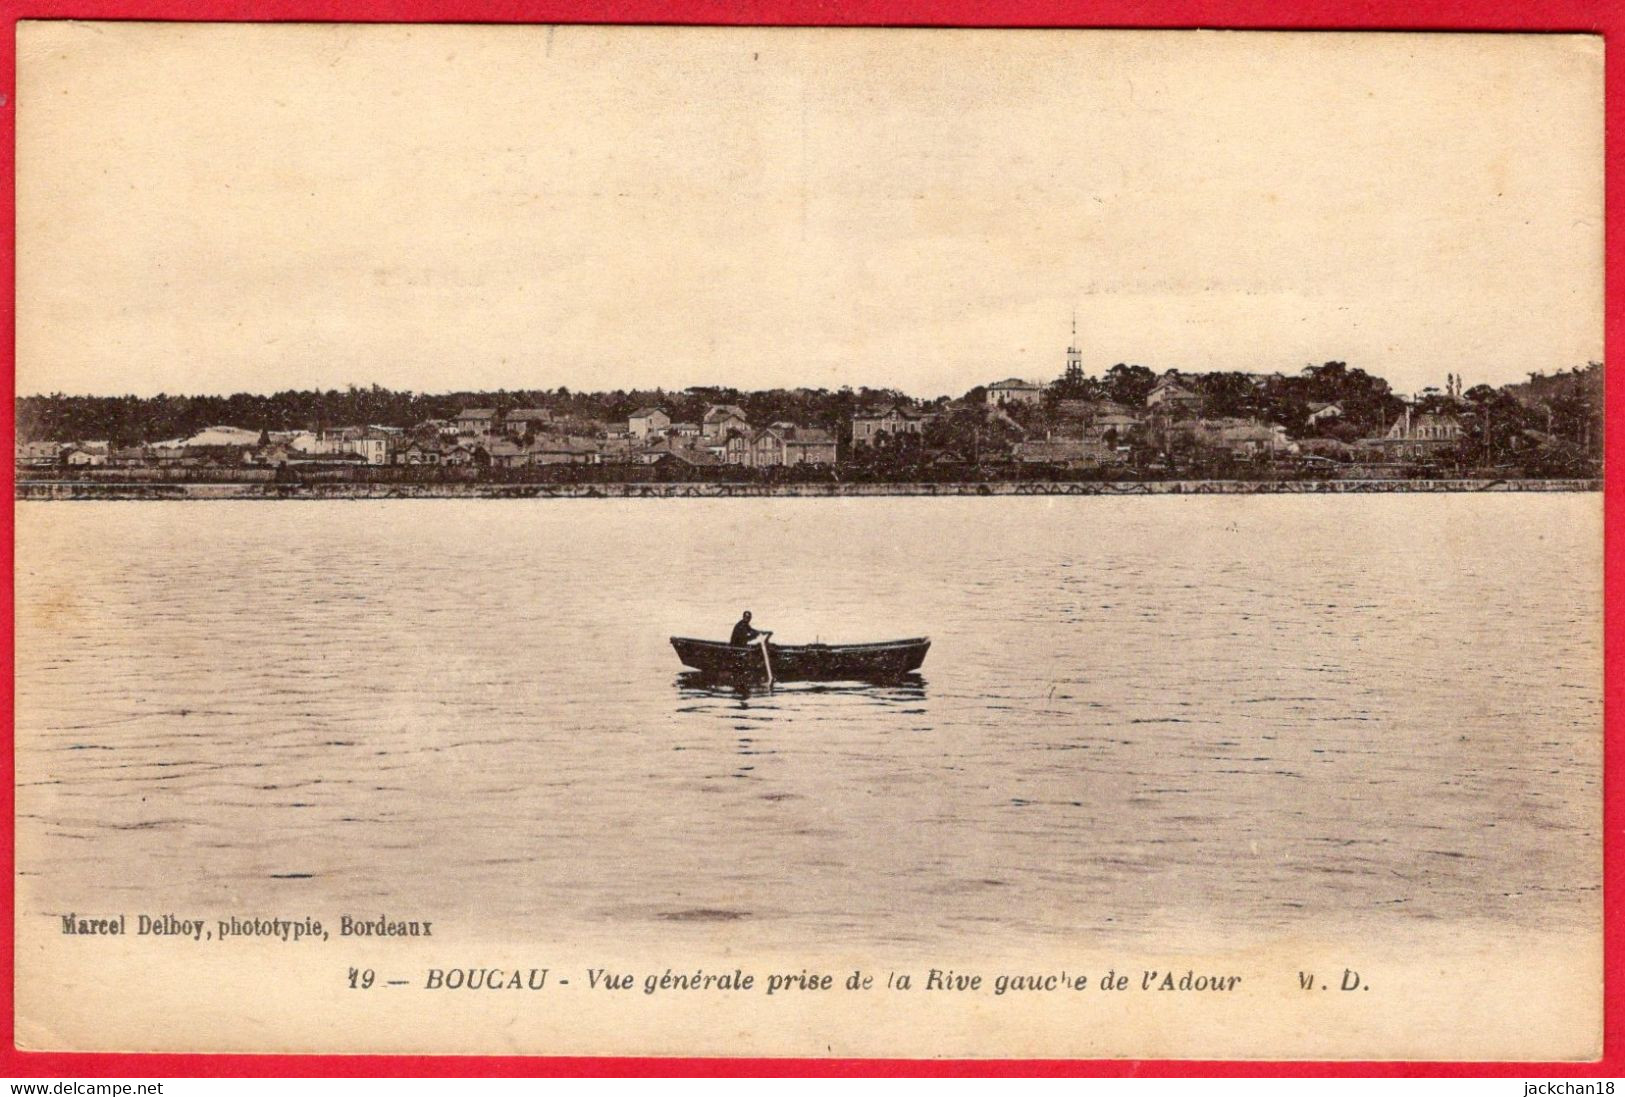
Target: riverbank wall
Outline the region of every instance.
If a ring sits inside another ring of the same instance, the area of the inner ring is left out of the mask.
[[[721,483],[645,482],[577,484],[449,483],[341,483],[153,482],[125,483],[66,480],[19,480],[15,485],[16,500],[253,500],[486,498],[493,499],[764,498],[924,497],[1341,494],[1352,493],[1555,492],[1600,492],[1599,479],[1517,479],[1495,480],[1454,479],[1388,480],[1188,480],[1092,482],[1040,481],[877,483]]]

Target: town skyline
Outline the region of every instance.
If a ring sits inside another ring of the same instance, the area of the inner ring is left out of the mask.
[[[971,389],[964,398],[917,401],[889,390],[733,390],[467,393],[433,396],[374,388],[215,397],[29,397],[17,401],[17,467],[35,478],[25,490],[51,492],[64,474],[144,480],[296,483],[314,478],[352,483],[487,480],[646,482],[776,478],[994,478],[1216,475],[1425,479],[1442,466],[1506,477],[1566,480],[1596,472],[1600,458],[1602,370],[1600,363],[1499,388],[1471,386],[1458,374],[1413,401],[1393,396],[1387,382],[1337,361],[1309,367],[1296,375],[1182,374],[1119,364],[1098,380],[1085,374],[1073,349],[1065,375],[1046,386],[1012,378]]]
[[[227,393],[382,383],[423,392],[448,389],[867,386],[952,395],[994,377],[1054,377],[1075,310],[1084,361],[1097,373],[1122,360],[1195,372],[1272,370],[1343,359],[1412,392],[1451,372],[1496,385],[1602,358],[1601,46],[1588,36],[1379,35],[446,26],[429,41],[408,27],[23,23],[18,80],[20,166],[17,203],[18,392]]]

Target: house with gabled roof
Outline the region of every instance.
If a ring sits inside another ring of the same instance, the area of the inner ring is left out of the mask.
[[[510,410],[503,415],[504,428],[506,432],[516,436],[540,433],[552,420],[552,412],[544,408],[518,408]]]
[[[441,447],[422,440],[414,439],[398,449],[394,455],[394,464],[418,466],[425,465],[437,465],[441,463]]]
[[[536,440],[530,447],[531,461],[533,465],[573,464],[598,464],[602,462],[602,452],[599,446],[586,440],[544,436]]]
[[[931,416],[916,410],[901,401],[895,401],[888,405],[855,415],[852,421],[852,444],[873,444],[882,434],[893,438],[906,434],[922,435]]]
[[[730,430],[748,431],[750,427],[747,417],[741,408],[734,405],[718,404],[710,407],[702,418],[701,433],[704,438],[720,440],[725,439]]]
[[[1322,422],[1343,417],[1344,411],[1338,402],[1313,402],[1308,405],[1309,413],[1306,418],[1306,425],[1313,426]]]
[[[1096,467],[1104,464],[1121,462],[1126,459],[1116,448],[1097,440],[1073,439],[1035,439],[1018,442],[1012,448],[1013,459],[1024,464],[1044,464],[1074,469]]]
[[[493,441],[486,449],[493,467],[512,468],[525,467],[532,464],[531,451],[505,438],[500,438]]]
[[[1454,415],[1438,411],[1416,412],[1408,402],[1404,414],[1387,431],[1382,437],[1361,439],[1360,446],[1380,449],[1389,458],[1426,458],[1450,451],[1460,444],[1464,431],[1461,421]]]
[[[632,437],[641,441],[648,438],[651,434],[662,433],[672,424],[669,415],[658,407],[643,407],[632,413],[628,418],[628,432]]]
[[[500,424],[500,416],[495,408],[464,408],[453,420],[458,433],[464,435],[487,436],[495,432]]]
[[[1175,371],[1170,370],[1157,381],[1146,395],[1145,404],[1146,408],[1160,408],[1166,412],[1199,414],[1203,403],[1201,395],[1184,383],[1180,375]]]
[[[1284,427],[1255,420],[1223,422],[1211,435],[1209,444],[1225,450],[1237,457],[1261,457],[1296,451],[1296,445],[1289,440]]]
[[[681,478],[691,478],[700,470],[715,467],[722,462],[703,447],[675,446],[659,454],[653,464],[663,475]]]
[[[1181,419],[1167,424],[1165,437],[1170,441],[1177,440],[1194,447],[1227,452],[1234,456],[1243,458],[1281,455],[1298,451],[1295,443],[1291,441],[1284,426],[1251,418],[1226,417],[1213,419]]]
[[[747,451],[749,456],[748,464],[753,467],[835,464],[837,444],[832,432],[823,429],[803,427],[781,421],[759,431],[750,438]]]

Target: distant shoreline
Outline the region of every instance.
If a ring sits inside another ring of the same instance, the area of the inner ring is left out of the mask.
[[[464,482],[408,484],[384,483],[125,482],[48,480],[19,480],[15,485],[16,500],[105,501],[128,500],[260,500],[505,499],[782,498],[1221,495],[1507,492],[1599,492],[1603,484],[1599,478],[1544,479],[1240,480],[915,482],[911,483],[789,483],[781,484],[698,482],[530,483]]]

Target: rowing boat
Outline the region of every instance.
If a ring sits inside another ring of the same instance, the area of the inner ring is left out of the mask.
[[[684,665],[720,679],[770,679],[782,681],[881,681],[899,678],[919,669],[931,644],[927,637],[866,644],[830,645],[818,643],[802,645],[765,644],[765,648],[757,644],[743,645],[673,636],[670,641]]]
[[[732,680],[825,681],[882,681],[898,679],[920,668],[931,643],[926,637],[867,644],[828,645],[819,643],[800,645],[765,644],[765,648],[759,644],[742,645],[673,636],[671,642],[683,664],[707,675]]]

